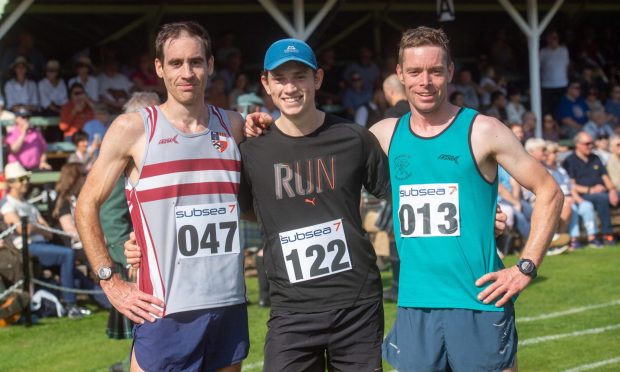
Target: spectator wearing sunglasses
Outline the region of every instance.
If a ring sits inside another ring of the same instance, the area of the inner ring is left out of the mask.
[[[75,83],[70,86],[70,90],[69,102],[62,106],[60,117],[59,129],[63,132],[64,140],[70,142],[74,133],[83,128],[85,123],[93,119],[95,115],[92,102],[87,96],[83,85],[79,83]]]

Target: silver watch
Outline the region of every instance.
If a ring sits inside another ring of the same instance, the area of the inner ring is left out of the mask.
[[[98,270],[98,272],[97,273],[100,280],[109,280],[112,276],[112,271],[111,267],[107,266],[101,266]]]

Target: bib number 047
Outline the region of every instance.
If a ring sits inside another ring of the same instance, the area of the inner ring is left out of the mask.
[[[206,257],[227,254],[240,253],[237,203],[215,203],[210,204],[187,206],[176,206],[175,211],[178,250],[181,258]]]

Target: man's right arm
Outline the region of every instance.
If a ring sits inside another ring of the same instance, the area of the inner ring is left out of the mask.
[[[113,262],[109,255],[100,222],[99,215],[100,207],[107,198],[121,174],[126,168],[130,160],[136,160],[142,156],[141,152],[144,146],[145,134],[141,117],[136,112],[119,116],[112,124],[108,130],[101,147],[99,157],[93,166],[80,193],[76,209],[76,225],[87,256],[93,269],[97,271],[104,266],[113,267]],[[138,289],[136,284],[123,281],[116,273],[111,279],[100,281],[100,285],[114,307],[135,323],[143,323],[145,319],[151,321],[155,320],[153,315],[162,316],[162,312],[152,305],[164,307],[163,301],[143,292]]]

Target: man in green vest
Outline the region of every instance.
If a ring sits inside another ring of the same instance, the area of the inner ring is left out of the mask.
[[[389,158],[393,206],[394,232],[401,262],[397,319],[383,346],[384,358],[400,371],[430,370],[499,371],[505,370],[516,371],[517,340],[513,302],[516,297],[535,277],[557,224],[563,199],[562,193],[553,179],[541,165],[526,153],[520,143],[503,123],[473,110],[452,105],[448,99],[448,85],[454,74],[447,37],[443,31],[423,26],[405,32],[401,39],[397,75],[405,88],[411,112],[399,119],[386,119],[370,127]],[[502,166],[522,185],[536,195],[531,232],[517,265],[505,269],[496,252],[493,227],[497,196],[497,165]]]

